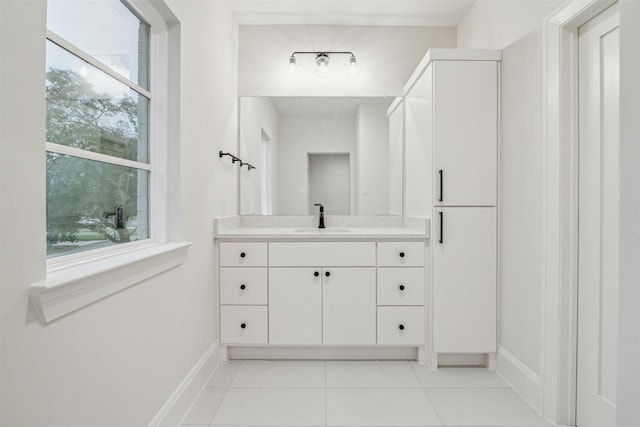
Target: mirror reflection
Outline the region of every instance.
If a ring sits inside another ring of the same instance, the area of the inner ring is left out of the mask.
[[[321,203],[328,215],[378,215],[401,214],[401,206],[397,205],[398,193],[402,194],[402,138],[395,138],[390,145],[388,109],[394,98],[240,97],[240,146],[239,155],[244,161],[254,165],[256,169],[240,168],[240,212],[244,215],[307,215],[319,213],[315,203]]]

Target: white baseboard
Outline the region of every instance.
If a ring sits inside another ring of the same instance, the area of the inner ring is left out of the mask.
[[[176,389],[150,423],[148,427],[174,427],[178,425],[187,413],[195,399],[205,386],[207,382],[219,364],[219,344],[216,342],[209,347],[183,380]]]
[[[536,410],[541,411],[542,405],[542,393],[540,376],[534,372],[515,356],[508,351],[504,347],[500,347],[497,356],[497,371],[510,383],[512,387],[524,397]]]

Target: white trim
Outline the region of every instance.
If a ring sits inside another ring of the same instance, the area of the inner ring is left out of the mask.
[[[47,29],[47,39],[53,43],[84,61],[97,68],[141,95],[151,100],[151,93],[134,82],[130,80],[103,64],[103,63],[53,32]]]
[[[50,322],[88,305],[175,267],[183,263],[187,256],[188,249],[191,243],[186,242],[161,244],[137,251],[133,251],[54,272],[48,272],[46,280],[31,285],[29,293],[32,304],[39,316],[42,323]]]
[[[617,1],[615,0],[567,0],[552,16],[545,20],[543,30],[543,97],[546,101],[543,105],[543,176],[545,180],[543,188],[543,217],[542,232],[544,255],[542,266],[544,284],[541,294],[541,394],[543,415],[555,423],[575,425],[577,290],[577,228],[578,224],[577,207],[578,186],[577,175],[577,28]]]
[[[151,165],[149,164],[111,156],[100,153],[93,152],[80,149],[55,143],[47,142],[45,145],[46,151],[61,154],[67,155],[79,158],[107,163],[120,166],[151,171]]]
[[[390,105],[387,110],[387,117],[389,118],[398,107],[402,104],[404,100],[404,96],[399,96],[401,97],[396,97],[392,103]]]
[[[160,243],[152,239],[146,239],[127,243],[118,244],[102,248],[94,249],[82,252],[75,253],[53,257],[47,259],[47,273],[50,273],[69,268],[77,267],[82,264],[88,263],[107,258],[115,255],[122,254],[153,247]]]
[[[534,372],[515,356],[505,349],[501,345],[498,350],[497,359],[497,370],[535,409],[540,410],[542,406],[540,376]]]
[[[179,425],[181,421],[189,411],[197,396],[202,392],[208,381],[220,364],[218,354],[220,350],[218,342],[214,342],[205,352],[181,382],[150,423],[148,427],[158,427],[162,425]]]

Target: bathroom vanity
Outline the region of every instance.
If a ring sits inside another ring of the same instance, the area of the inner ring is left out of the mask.
[[[219,257],[221,342],[239,357],[287,357],[304,353],[236,350],[245,347],[312,349],[308,357],[412,357],[436,367],[445,363],[481,363],[493,369],[497,347],[497,307],[498,131],[500,51],[486,50],[430,49],[405,85],[402,97],[375,100],[351,99],[344,107],[335,99],[241,99],[241,138],[239,153],[261,167],[261,175],[249,168],[239,170],[240,192],[238,211],[243,214],[261,210],[262,216],[243,216],[217,220],[216,236]],[[339,185],[320,196],[314,195],[312,154],[345,154],[345,171]],[[349,189],[340,203],[351,216],[329,216],[326,230],[319,230],[314,204],[338,205],[327,201],[343,185]],[[327,348],[361,349],[350,353],[320,353]],[[293,130],[312,128],[318,132],[298,134]],[[334,145],[344,138],[344,145]]]
[[[385,352],[374,351],[376,347],[399,347],[415,358],[419,347],[424,351],[426,324],[426,279],[425,266],[428,238],[428,220],[396,217],[358,218],[327,217],[327,229],[304,226],[317,219],[313,217],[290,217],[288,222],[301,225],[292,227],[274,227],[281,217],[245,217],[216,220],[216,234],[219,250],[220,304],[220,331],[221,343],[228,346],[271,346],[282,347],[319,346],[327,348],[344,347],[360,348],[358,357],[383,357]],[[330,225],[341,221],[350,225],[337,227]],[[262,226],[245,226],[251,222],[260,222]],[[253,348],[253,355],[265,354]]]

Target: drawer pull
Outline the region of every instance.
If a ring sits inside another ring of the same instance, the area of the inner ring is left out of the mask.
[[[240,287],[241,290],[245,290],[246,289],[246,285],[245,284],[241,284]]]
[[[399,284],[399,289],[400,291],[404,291],[405,290],[405,286],[401,284],[400,286]]]
[[[246,327],[246,323],[243,323],[239,326],[243,329],[247,328]]]
[[[241,252],[240,255],[241,258],[245,258],[246,257],[246,253],[245,252]]]
[[[401,330],[404,330],[405,328],[406,327],[402,324],[401,324],[397,327]]]
[[[332,274],[328,271],[326,273],[325,271],[325,276],[328,277]]]
[[[320,273],[317,271],[315,271],[314,274],[315,277],[319,277]]]
[[[403,258],[405,257],[405,253],[404,252],[400,252],[399,255],[402,259]]]

